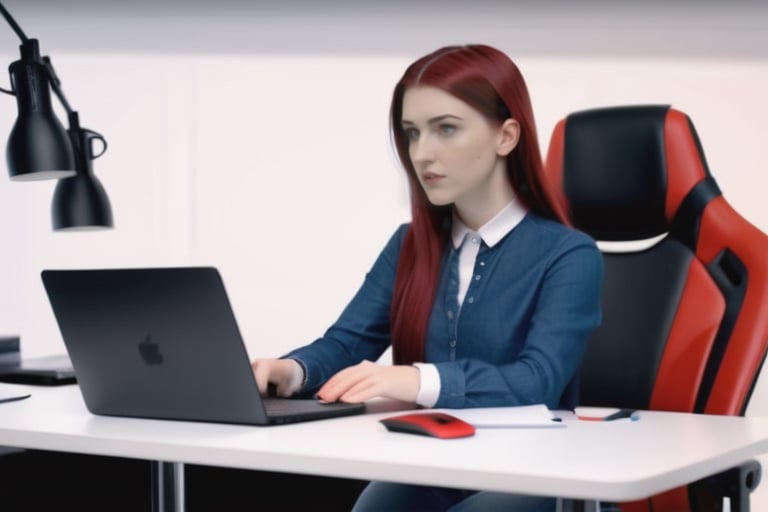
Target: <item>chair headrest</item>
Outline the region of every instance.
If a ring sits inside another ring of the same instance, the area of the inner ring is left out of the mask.
[[[686,115],[665,105],[643,105],[600,108],[572,113],[558,123],[554,131],[545,168],[569,211],[574,225],[599,240],[641,240],[666,233],[684,198],[696,184],[710,175],[694,127]]]

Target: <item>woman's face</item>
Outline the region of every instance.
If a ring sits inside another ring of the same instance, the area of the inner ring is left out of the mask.
[[[515,146],[519,129],[515,121],[509,120],[503,125],[489,122],[482,114],[459,99],[435,87],[418,86],[407,89],[403,96],[402,127],[409,143],[409,154],[419,181],[430,202],[435,205],[454,204],[460,212],[503,201],[502,207],[509,198],[499,198],[500,190],[511,190],[505,168],[505,157]],[[514,140],[510,141],[507,123],[512,123]]]

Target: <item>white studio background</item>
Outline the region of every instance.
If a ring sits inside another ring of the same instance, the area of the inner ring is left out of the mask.
[[[249,348],[273,355],[320,334],[341,310],[396,225],[408,219],[407,186],[390,147],[387,118],[390,89],[411,56],[366,58],[358,56],[267,56],[197,57],[122,55],[104,60],[102,56],[77,55],[57,57],[55,66],[72,74],[65,87],[85,126],[105,134],[110,147],[93,165],[112,201],[117,227],[104,232],[58,233],[50,231],[51,182],[5,183],[0,189],[7,214],[0,216],[7,264],[2,280],[15,284],[13,293],[3,294],[2,332],[22,334],[27,353],[51,352],[60,346],[39,282],[39,271],[47,267],[119,266],[209,264],[222,267]],[[768,132],[758,107],[768,78],[768,63],[707,60],[692,62],[605,59],[559,59],[549,58],[517,58],[528,80],[538,119],[539,136],[544,151],[555,123],[569,111],[596,106],[641,103],[668,103],[692,115],[714,174],[729,201],[759,228],[768,231],[768,212],[761,205],[765,159],[760,150]],[[9,130],[15,115],[15,102],[6,100],[0,112]],[[135,88],[132,76],[152,76],[152,87]]]
[[[109,150],[93,164],[113,204],[116,229],[102,232],[54,233],[49,226],[53,182],[14,183],[0,178],[0,235],[3,265],[0,274],[0,334],[20,334],[25,356],[61,353],[64,349],[38,275],[42,269],[166,265],[215,265],[222,271],[245,342],[251,356],[273,356],[316,338],[338,316],[395,227],[409,218],[406,183],[390,148],[387,120],[391,88],[409,62],[426,52],[447,44],[482,41],[510,53],[526,76],[533,100],[543,154],[555,123],[567,113],[581,109],[622,104],[667,103],[689,114],[696,126],[711,169],[729,202],[761,230],[768,233],[766,158],[768,67],[767,10],[746,4],[693,14],[671,2],[637,12],[599,12],[588,15],[566,3],[515,9],[490,1],[485,12],[457,5],[434,12],[426,1],[415,7],[396,1],[390,11],[376,4],[328,2],[329,10],[307,8],[294,12],[276,2],[264,2],[265,16],[258,17],[259,2],[140,2],[128,5],[91,1],[3,1],[30,37],[38,37],[43,54],[50,55],[70,104],[79,112],[82,125],[105,135]],[[15,98],[3,94],[0,98],[0,133],[8,133],[16,116]],[[763,378],[755,390],[748,414],[768,416],[768,385]],[[9,30],[0,39],[0,57],[6,64],[18,58],[18,42]],[[768,488],[761,486],[752,500],[755,511],[768,507]]]

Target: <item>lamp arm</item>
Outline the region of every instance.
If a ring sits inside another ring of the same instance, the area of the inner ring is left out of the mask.
[[[10,14],[0,2],[0,12],[7,22],[18,36],[21,40],[23,44],[28,41],[28,38],[23,31]],[[15,92],[11,90],[3,88],[0,88],[0,92],[5,93],[11,95],[15,95]]]
[[[100,156],[106,151],[107,145],[106,139],[100,134],[92,130],[80,127],[78,113],[72,109],[63,92],[60,81],[49,57],[43,55],[42,60],[48,75],[50,85],[53,91],[67,112],[73,146],[86,163]],[[101,141],[102,145],[102,150],[96,154],[92,149],[91,143],[95,139]]]
[[[53,91],[65,109],[69,117],[74,112],[66,98],[61,87],[61,82],[56,74],[50,59],[48,56],[43,56],[42,59],[44,65],[47,71],[50,84]]]
[[[62,91],[60,82],[50,61],[50,57],[44,56],[42,60],[45,67],[48,72],[49,77],[49,81],[54,92],[64,107],[69,116],[73,111]],[[0,2],[0,13],[18,36],[23,44],[21,45],[26,45],[29,41],[29,39],[15,20],[3,5]],[[0,89],[0,92],[5,92],[11,94],[15,92],[3,89]]]
[[[0,2],[0,11],[7,22],[18,36],[22,42],[25,43],[29,40],[23,31],[10,14]]]

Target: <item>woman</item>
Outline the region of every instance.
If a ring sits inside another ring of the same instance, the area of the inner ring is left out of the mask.
[[[373,265],[359,291],[323,337],[278,359],[256,359],[252,364],[261,392],[271,383],[280,396],[315,394],[324,401],[362,402],[378,396],[413,402],[425,407],[454,408],[544,404],[556,409],[583,356],[588,336],[600,322],[599,293],[602,277],[602,259],[592,239],[568,227],[544,177],[532,109],[525,82],[515,64],[502,52],[484,45],[444,47],[415,61],[395,86],[391,108],[391,128],[397,153],[409,179],[413,220],[397,229]],[[555,510],[552,499],[374,482],[364,490],[354,510],[463,510],[515,506],[514,510]],[[394,364],[379,364],[375,362],[391,344]]]

